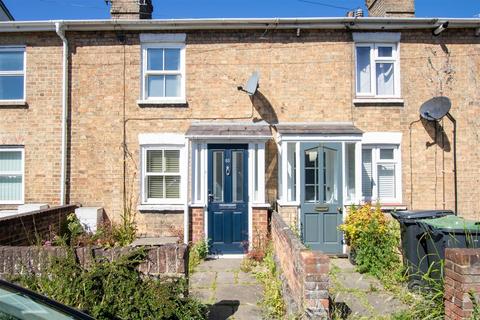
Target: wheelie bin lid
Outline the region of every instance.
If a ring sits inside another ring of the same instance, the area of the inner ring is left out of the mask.
[[[421,222],[435,229],[450,232],[455,231],[459,232],[463,232],[480,233],[480,222],[475,221],[471,220],[467,220],[461,217],[455,216],[447,216],[436,219],[428,219]]]
[[[401,211],[396,211],[391,213],[391,214],[395,219],[400,220],[409,220],[438,218],[447,216],[452,215],[454,215],[454,212],[450,210],[403,210]]]

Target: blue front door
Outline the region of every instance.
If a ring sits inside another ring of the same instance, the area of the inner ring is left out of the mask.
[[[248,144],[212,144],[208,146],[208,236],[211,253],[215,254],[236,253],[243,253],[248,240]]]

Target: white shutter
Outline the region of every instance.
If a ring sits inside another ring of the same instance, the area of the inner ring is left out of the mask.
[[[372,179],[372,149],[363,149],[362,152],[362,193],[364,197],[368,197],[368,198],[372,197],[373,180]]]
[[[377,166],[378,174],[378,195],[380,199],[391,198],[395,198],[395,164],[380,164]]]

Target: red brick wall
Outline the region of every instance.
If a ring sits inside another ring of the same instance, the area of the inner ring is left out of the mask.
[[[47,209],[34,211],[19,215],[8,217],[0,218],[0,245],[16,245],[14,246],[31,245],[36,244],[38,240],[45,239],[46,236],[53,232],[58,233],[62,224],[66,221],[68,214],[73,213],[77,206],[75,205],[66,205]]]
[[[266,244],[269,232],[269,224],[268,222],[269,218],[268,216],[269,212],[268,208],[253,208],[252,211],[252,245],[255,249],[255,247],[261,247]]]
[[[473,292],[478,302],[480,294],[480,249],[449,249],[448,247],[445,251],[445,291],[444,295],[445,303],[445,319],[450,320],[470,319],[473,309],[473,305],[468,292]]]
[[[314,319],[327,319],[329,308],[329,296],[328,292],[329,278],[328,274],[329,270],[329,256],[317,251],[312,251],[306,248],[282,219],[278,213],[273,212],[271,222],[271,231],[277,264],[281,271],[281,278],[283,286],[283,295],[287,304],[288,314],[294,315],[303,314],[313,315]]]
[[[52,256],[66,256],[66,248],[58,247],[22,246],[21,247],[5,246],[1,246],[0,249],[0,265],[0,278],[5,278],[6,276],[24,273],[35,273],[42,272],[48,264]],[[144,274],[155,276],[184,276],[187,269],[186,266],[188,262],[188,247],[183,244],[167,244],[158,246],[148,247],[148,256],[145,262],[139,265],[139,270]],[[75,250],[78,261],[82,266],[87,267],[95,259],[101,259],[106,258],[110,261],[118,258],[130,252],[136,248],[132,247],[121,247],[107,249],[82,247]]]
[[[189,241],[193,242],[194,243],[204,239],[205,238],[204,231],[204,208],[194,207],[195,208],[190,208],[190,210],[189,215],[190,213],[189,222]]]

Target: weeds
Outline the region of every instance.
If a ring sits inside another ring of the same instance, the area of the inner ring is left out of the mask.
[[[276,268],[276,265],[274,259],[273,246],[270,242],[267,246],[264,259],[258,265],[253,272],[257,280],[263,285],[264,291],[264,297],[262,301],[262,306],[265,312],[266,318],[271,319],[282,319],[285,314],[285,303],[282,296],[282,283],[280,280],[280,275]]]
[[[189,256],[189,273],[191,273],[195,272],[195,269],[207,256],[209,248],[208,247],[208,240],[200,240],[192,245],[190,249]]]
[[[115,261],[99,260],[92,262],[88,269],[81,266],[77,261],[73,250],[69,250],[66,257],[54,257],[42,274],[31,274],[19,276],[13,280],[30,289],[36,291],[62,303],[84,311],[99,320],[112,319],[205,319],[205,307],[198,302],[189,298],[184,295],[187,289],[185,281],[181,279],[160,280],[142,276],[136,267],[147,258],[147,252],[141,248]]]

